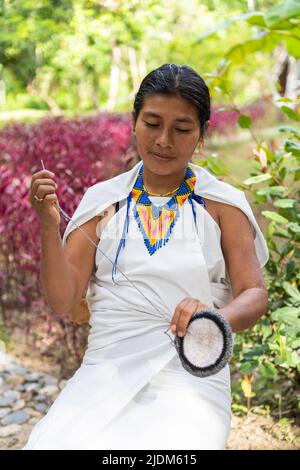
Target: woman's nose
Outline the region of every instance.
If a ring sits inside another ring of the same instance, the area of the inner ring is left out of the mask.
[[[169,135],[167,128],[166,130],[162,130],[160,134],[157,136],[156,143],[163,147],[166,146],[171,146],[172,144],[171,139]]]

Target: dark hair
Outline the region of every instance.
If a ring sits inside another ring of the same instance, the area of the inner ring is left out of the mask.
[[[150,72],[142,81],[138,91],[135,96],[132,114],[134,127],[143,104],[146,97],[157,93],[166,95],[183,97],[191,102],[197,109],[198,118],[200,123],[200,136],[203,136],[206,128],[206,121],[210,119],[210,95],[209,90],[203,79],[194,69],[187,65],[165,64]]]

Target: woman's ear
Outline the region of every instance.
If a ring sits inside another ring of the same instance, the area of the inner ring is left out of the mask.
[[[211,121],[209,120],[208,119],[205,123],[205,130],[207,130],[210,125]]]

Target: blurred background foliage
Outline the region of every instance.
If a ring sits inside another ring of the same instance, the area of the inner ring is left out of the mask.
[[[213,73],[221,60],[235,44],[249,40],[262,29],[259,22],[235,21],[225,30],[221,28],[213,35],[213,41],[198,42],[199,36],[204,35],[218,24],[242,14],[252,13],[256,9],[264,10],[280,2],[256,0],[226,2],[222,0],[203,1],[153,0],[128,0],[124,1],[112,0],[62,0],[58,1],[48,0],[0,0],[0,80],[1,86],[0,111],[23,109],[50,110],[54,112],[65,110],[77,113],[95,110],[126,111],[131,107],[133,98],[140,82],[147,72],[165,62],[186,63],[200,71]],[[265,94],[273,94],[275,81],[270,79],[270,72],[274,67],[274,54],[266,54],[259,48],[256,54],[239,63],[239,67],[232,72],[237,103],[251,102]],[[276,79],[276,69],[271,73]]]
[[[41,157],[47,168],[59,175],[58,195],[66,212],[72,214],[86,187],[119,173],[134,163],[137,157],[131,135],[131,111],[135,94],[143,77],[150,71],[164,63],[189,64],[204,77],[212,94],[212,125],[207,134],[205,148],[194,155],[193,161],[207,168],[219,178],[244,190],[267,240],[271,256],[263,271],[269,290],[269,310],[254,327],[237,335],[232,366],[233,413],[243,415],[249,413],[271,414],[281,419],[299,417],[300,400],[299,395],[300,371],[299,217],[300,135],[299,128],[300,44],[300,2],[295,0],[277,1],[253,0],[191,0],[184,2],[177,0],[125,0],[59,0],[0,0],[0,150],[1,280],[1,318],[0,337],[13,352],[17,343],[10,340],[17,327],[27,336],[28,344],[59,364],[61,376],[66,377],[78,367],[85,347],[88,325],[72,325],[68,319],[56,318],[43,301],[37,280],[39,257],[38,223],[27,201],[30,175],[39,169]],[[24,217],[19,218],[20,206]]]

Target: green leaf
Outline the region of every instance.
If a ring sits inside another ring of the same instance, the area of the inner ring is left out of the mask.
[[[271,316],[273,320],[288,324],[293,325],[298,321],[299,321],[298,314],[299,316],[299,308],[293,307],[288,307],[283,307],[278,309],[273,312],[272,312]]]
[[[281,196],[285,193],[285,189],[281,186],[272,186],[268,187],[262,188],[256,191],[256,194],[261,195],[280,196]]]
[[[286,280],[283,284],[283,287],[286,292],[293,298],[300,302],[300,292],[293,286],[288,282]]]
[[[289,118],[293,120],[298,121],[300,120],[300,116],[291,108],[285,105],[280,108],[282,112],[284,112]]]
[[[300,130],[299,130],[296,128],[295,127],[286,125],[287,126],[282,126],[277,129],[281,132],[289,132],[295,135],[295,136],[299,136],[300,138]]]
[[[292,325],[288,325],[283,328],[282,332],[287,336],[293,338],[297,337],[297,336],[300,332],[300,321],[298,321]]]
[[[290,344],[293,349],[297,349],[300,348],[300,338],[299,338],[295,339],[295,340],[290,343],[292,344]]]
[[[262,215],[267,218],[272,220],[278,223],[288,224],[289,220],[275,212],[271,211],[262,211]]]
[[[282,36],[273,34],[267,31],[262,31],[257,37],[243,42],[234,46],[228,51],[226,55],[226,59],[231,61],[232,64],[236,65],[243,64],[247,56],[255,52],[259,51],[263,51],[267,52],[273,50],[274,46],[282,41]]]
[[[294,222],[290,222],[287,226],[292,232],[296,233],[300,233],[300,225],[298,223]]]
[[[285,147],[284,147],[287,152],[291,152],[292,154],[296,156],[300,156],[300,145],[290,140],[287,140],[285,143]]]
[[[220,176],[227,175],[228,173],[228,169],[225,163],[218,158],[217,156],[211,155],[207,160],[207,165],[209,168],[215,175]]]
[[[269,378],[274,378],[272,377],[276,376],[276,370],[273,364],[263,363],[261,364],[260,364],[258,368],[262,376]]]
[[[198,44],[207,38],[210,38],[216,35],[220,31],[227,29],[235,23],[244,21],[245,20],[252,24],[260,26],[265,26],[264,16],[261,12],[257,11],[255,12],[248,12],[244,14],[237,16],[233,16],[220,23],[213,28],[207,31],[203,34],[198,37],[195,44]]]
[[[300,58],[300,38],[298,39],[294,37],[285,37],[284,40],[288,51],[290,55],[298,59]]]
[[[295,367],[300,363],[300,359],[296,351],[287,351],[287,356],[286,360],[289,366],[294,367]]]
[[[297,0],[287,0],[282,3],[271,8],[265,12],[265,22],[267,26],[273,28],[279,23],[284,20],[286,20],[300,16],[300,2]]]
[[[280,102],[287,103],[292,103],[293,101],[293,99],[286,97],[279,97],[281,98],[275,99],[276,104],[277,103],[282,103]]]
[[[292,208],[296,202],[296,200],[292,199],[281,199],[274,202],[274,206],[281,208]]]
[[[239,126],[242,128],[249,128],[251,126],[252,122],[252,120],[250,116],[241,114],[243,115],[240,115],[238,121],[237,121]]]
[[[279,227],[281,226],[276,226],[276,227],[273,233],[274,235],[285,238],[290,238],[290,235],[288,231],[283,228]]]
[[[242,362],[240,365],[240,369],[239,367],[240,373],[241,373],[245,375],[250,375],[248,374],[252,373],[253,369],[259,365],[258,360],[251,360],[253,361]]]
[[[245,18],[248,23],[252,25],[263,27],[267,26],[266,25],[263,12],[255,11],[248,14],[250,15],[246,18]]]
[[[248,185],[260,183],[268,180],[272,178],[272,175],[271,175],[267,173],[263,174],[251,177],[243,181],[244,184]]]
[[[247,411],[248,411],[246,406],[237,404],[238,403],[232,403],[232,409],[235,414],[240,414],[239,412],[245,413],[246,415]]]
[[[254,347],[253,349],[249,351],[244,353],[244,359],[247,360],[256,359],[258,358],[269,351],[269,347],[268,343],[265,343],[265,344],[258,346]]]

